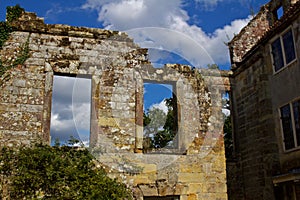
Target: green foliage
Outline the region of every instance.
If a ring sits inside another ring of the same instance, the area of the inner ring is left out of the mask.
[[[153,136],[155,136],[164,125],[164,123],[166,120],[166,114],[161,110],[157,108],[153,108],[148,111],[149,112],[143,114],[144,118],[143,120],[144,130],[143,149],[147,151],[156,147]]]
[[[169,143],[169,142],[173,140],[176,134],[177,121],[175,118],[175,110],[173,109],[175,105],[174,98],[170,98],[165,100],[166,104],[168,108],[168,111],[163,129],[155,134],[154,138],[154,146],[160,148],[167,146]]]
[[[225,120],[223,128],[224,134],[225,151],[225,155],[227,159],[232,159],[233,157],[233,145],[232,130],[231,119],[230,115],[226,117]]]
[[[215,69],[219,70],[220,69],[218,65],[216,64],[208,64],[207,67],[209,69]]]
[[[157,108],[154,108],[148,111],[148,113],[144,113],[143,126],[144,124],[144,141],[146,141],[146,144],[144,144],[144,148],[157,148],[155,149],[163,148],[170,144],[170,141],[172,141],[176,135],[177,123],[175,116],[176,116],[174,108],[176,104],[175,99],[176,98],[170,98],[165,100],[168,110],[167,114],[166,114],[161,110]]]
[[[12,22],[17,19],[21,16],[22,12],[24,12],[24,9],[22,8],[17,4],[16,6],[9,6],[5,9],[7,9],[6,22],[1,21],[0,24],[0,49],[1,49],[3,45],[8,38],[9,34],[13,31],[13,29],[11,25]]]
[[[12,30],[12,27],[5,22],[1,21],[0,24],[0,49],[1,49],[3,45],[8,38],[8,37]]]
[[[0,78],[8,69],[8,67],[4,66],[2,63],[1,58],[0,61]]]
[[[131,194],[124,184],[122,184],[108,177],[103,169],[95,166],[95,162],[92,156],[87,149],[80,149],[66,146],[58,147],[59,146],[51,147],[47,145],[38,144],[33,147],[22,147],[16,151],[9,148],[1,148],[0,165],[1,185],[6,185],[10,199],[71,199],[69,200],[94,199],[105,200],[132,199]]]
[[[27,59],[29,56],[29,37],[28,37],[26,42],[24,42],[26,43],[22,45],[20,49],[20,53],[19,53],[14,61],[13,60],[12,67],[13,67],[24,64],[24,63]]]
[[[233,141],[232,132],[231,117],[230,115],[226,116],[224,113],[224,124],[223,129],[224,135],[225,153],[226,158],[229,159],[233,159]],[[223,108],[226,109],[230,110],[230,105],[229,92],[226,92],[224,95],[224,97],[222,99]],[[226,97],[227,96],[229,97]]]
[[[151,121],[150,116],[149,118],[149,114],[146,114],[144,111],[143,116],[143,126],[145,127],[149,125]]]
[[[10,64],[6,65],[5,66],[0,58],[0,77],[8,70],[17,66],[20,65],[24,64],[24,63],[29,56],[29,37],[28,37],[26,42],[20,47],[20,51],[17,55],[15,60],[13,60]]]
[[[7,12],[6,19],[9,24],[20,17],[21,15],[25,10],[23,8],[22,9],[18,3],[16,6],[9,6],[6,8]]]
[[[2,49],[2,47],[7,40],[9,36],[9,35],[13,30],[13,26],[12,28],[11,23],[15,20],[19,18],[24,11],[23,7],[22,9],[18,4],[15,6],[11,6],[7,7],[7,11],[6,22],[0,22],[0,49]],[[4,65],[1,59],[0,60],[0,76],[1,76],[8,70],[19,65],[22,65],[29,56],[29,49],[28,45],[29,37],[27,41],[24,45],[21,46],[21,51],[17,56],[17,58],[11,63]]]

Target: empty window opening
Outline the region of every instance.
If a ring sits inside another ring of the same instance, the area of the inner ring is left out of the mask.
[[[143,197],[144,200],[180,200],[180,196],[176,195],[177,196],[155,196]]]
[[[225,153],[226,159],[233,159],[233,146],[232,127],[231,121],[230,102],[230,93],[229,91],[225,91],[222,95],[222,111],[224,118],[224,120],[223,131],[224,135]]]
[[[178,125],[177,118],[177,100],[175,95],[173,91],[174,84],[144,83],[144,87],[143,128],[143,151],[146,153],[155,152],[155,150],[170,149],[177,148],[178,144],[177,133]]]
[[[70,140],[74,139],[80,141],[74,145],[80,145],[89,146],[90,131],[91,101],[91,79],[87,78],[70,77],[66,76],[55,75],[53,80],[52,102],[50,132],[51,145],[57,145],[58,142],[61,145],[69,145]]]
[[[277,19],[280,19],[283,15],[284,13],[283,8],[281,5],[276,11],[276,15]]]
[[[225,91],[222,95],[222,112],[226,118],[227,117],[230,116],[230,93],[229,91]]]

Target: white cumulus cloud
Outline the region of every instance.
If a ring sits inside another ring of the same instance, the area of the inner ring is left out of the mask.
[[[81,8],[87,9],[98,10],[98,20],[103,22],[104,25],[111,29],[125,30],[140,27],[150,27],[154,26],[165,27],[173,16],[179,16],[183,18],[188,19],[188,15],[184,10],[180,9],[181,4],[181,0],[169,0],[165,1],[157,0],[114,0],[110,1],[94,0],[88,0]]]
[[[72,106],[72,110],[75,124],[77,129],[84,130],[89,130],[90,128],[90,114],[91,116],[90,107],[91,107],[90,103],[80,103],[76,104],[73,104]]]
[[[134,40],[143,47],[161,49],[180,55],[191,63],[197,67],[205,67],[208,63],[229,64],[229,54],[228,49],[225,43],[229,41],[237,32],[249,22],[250,18],[234,20],[229,24],[221,28],[217,29],[212,33],[205,33],[202,28],[188,23],[189,17],[187,11],[183,9],[184,1],[180,0],[165,1],[157,0],[113,0],[109,1],[97,0],[88,0],[81,8],[96,10],[98,13],[98,20],[102,22],[104,26],[108,29],[127,31]],[[195,0],[196,3],[207,7],[215,6],[223,0]],[[153,29],[152,33],[142,30],[150,27]],[[169,31],[156,31],[160,28],[168,29]],[[181,40],[178,36],[176,32],[181,33]],[[155,26],[156,30],[153,30]]]
[[[161,101],[160,103],[154,104],[150,106],[149,110],[153,110],[151,109],[156,108],[162,110],[166,115],[168,112],[168,108],[165,102],[165,100]]]
[[[193,0],[197,3],[196,4],[200,5],[203,9],[209,10],[215,7],[215,5],[216,7],[218,3],[224,1],[222,0]]]

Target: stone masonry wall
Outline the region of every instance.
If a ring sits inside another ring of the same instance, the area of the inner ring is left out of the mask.
[[[236,66],[235,67],[234,63],[241,62],[246,54],[256,46],[269,30],[275,26],[279,19],[277,19],[277,9],[282,6],[284,12],[289,12],[289,8],[298,2],[299,0],[272,0],[260,8],[260,11],[256,14],[244,28],[229,42],[229,46],[232,65],[233,70]]]
[[[281,127],[281,122],[278,109],[283,105],[299,97],[299,62],[296,60],[280,71],[274,73],[270,48],[271,42],[289,28],[293,29],[293,34],[297,55],[299,55],[299,1],[280,1],[272,0],[266,5],[270,11],[276,10],[281,4],[286,13],[282,18],[273,23],[270,29],[266,30],[262,39],[258,40],[247,52],[241,52],[236,46],[238,39],[243,37],[243,30],[231,44],[230,49],[237,52],[231,52],[233,68],[233,74],[231,78],[231,98],[232,106],[235,159],[227,163],[227,170],[233,169],[234,173],[228,173],[228,191],[229,199],[276,199],[273,181],[275,176],[285,173],[292,168],[296,168],[299,166],[297,162],[299,153],[295,151],[289,154],[283,151],[283,141]],[[255,20],[248,23],[249,29],[255,28],[250,24],[255,22]],[[294,5],[293,7],[288,8],[288,5]]]
[[[95,157],[107,170],[110,176],[117,178],[133,188],[135,198],[141,200],[145,196],[156,196],[179,195],[181,200],[206,199],[227,199],[225,160],[222,128],[223,124],[222,105],[221,97],[224,92],[230,90],[228,73],[211,70],[197,70],[185,65],[167,64],[162,68],[154,68],[147,59],[147,50],[139,47],[124,33],[98,29],[74,27],[63,25],[47,25],[33,13],[24,13],[20,19],[14,23],[16,30],[10,36],[0,53],[2,61],[7,61],[15,58],[15,52],[28,40],[30,56],[22,66],[18,66],[6,72],[0,79],[0,136],[1,146],[6,145],[10,146],[23,144],[27,145],[41,141],[49,144],[50,138],[50,122],[53,75],[58,74],[66,76],[89,76],[92,81],[91,130],[90,141],[91,151]],[[171,151],[167,149],[147,154],[143,152],[143,110],[143,84],[146,80],[159,83],[172,82],[175,86],[178,109],[178,133],[179,143],[178,148]]]
[[[232,91],[232,95],[234,134],[234,139],[236,158],[236,171],[240,173],[228,179],[232,186],[237,186],[237,190],[244,190],[243,198],[240,197],[241,194],[232,193],[231,199],[275,199],[273,189],[272,176],[279,172],[279,164],[278,149],[276,137],[274,130],[274,120],[272,106],[272,98],[270,82],[272,72],[272,68],[266,62],[265,58],[269,52],[264,48],[260,48],[243,66],[243,68],[239,68],[235,71],[231,80]],[[230,190],[235,190],[235,188],[230,188]],[[236,181],[240,184],[238,186]]]
[[[232,63],[239,62],[241,61],[243,56],[252,48],[253,48],[269,28],[268,13],[269,11],[267,6],[263,6],[258,14],[241,30],[239,34],[234,37],[230,42],[229,44],[231,56],[231,59]]]

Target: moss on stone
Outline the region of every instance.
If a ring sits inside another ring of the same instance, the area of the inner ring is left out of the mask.
[[[11,25],[12,22],[16,20],[24,13],[24,9],[22,8],[17,4],[16,6],[8,6],[7,9],[6,22],[0,22],[0,48],[1,50],[4,44],[8,39],[10,34],[13,30],[13,28]],[[28,46],[29,40],[29,36],[26,42],[26,43],[21,46],[21,50],[19,54],[17,55],[16,59],[7,65],[4,65],[1,58],[0,59],[0,76],[1,76],[8,70],[16,66],[24,64],[24,63],[29,56],[29,44]]]

